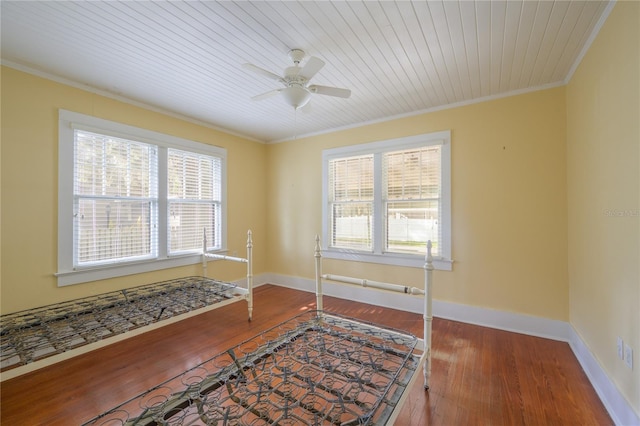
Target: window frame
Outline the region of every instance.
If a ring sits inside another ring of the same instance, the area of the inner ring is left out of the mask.
[[[226,222],[227,218],[226,186],[227,174],[227,154],[226,149],[165,134],[70,111],[59,109],[58,148],[58,268],[56,274],[58,287],[134,274],[194,264],[201,262],[201,254],[191,253],[168,254],[168,238],[167,161],[168,149],[172,148],[221,158],[221,218],[220,223],[221,235],[219,252],[226,252],[227,244]],[[88,266],[75,266],[73,210],[74,206],[74,135],[75,129],[151,144],[157,147],[157,184],[158,205],[157,210],[157,256],[152,259],[130,261]]]
[[[384,218],[384,202],[382,194],[382,163],[381,158],[383,153],[437,145],[441,145],[441,199],[440,203],[441,213],[441,227],[442,241],[440,242],[441,252],[440,256],[434,256],[433,264],[436,269],[452,271],[451,246],[451,131],[442,131],[368,143],[327,149],[322,151],[322,248],[324,257],[334,259],[354,261],[420,268],[424,266],[424,255],[384,252],[383,234],[385,229]],[[329,247],[330,238],[330,205],[328,184],[329,180],[329,161],[341,158],[367,154],[374,154],[374,240],[372,252],[349,249]]]

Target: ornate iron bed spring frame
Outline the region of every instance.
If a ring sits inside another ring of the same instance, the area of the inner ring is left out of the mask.
[[[432,269],[430,243],[425,266],[425,290],[391,284],[321,274],[321,257],[318,238],[316,238],[316,287],[318,308],[322,307],[322,279],[400,292],[412,295],[425,295],[425,332],[423,341],[405,332],[319,310],[306,312],[265,331],[127,401],[90,421],[84,425],[222,425],[315,425],[372,425],[393,424],[418,374],[419,366],[423,365],[424,385],[427,390],[430,371],[431,277]]]
[[[253,309],[252,234],[247,232],[247,258],[227,256],[208,252],[206,248],[206,231],[203,240],[202,260],[203,276],[175,279],[97,295],[0,316],[0,367],[2,371],[1,380],[6,380],[78,355],[186,318],[245,299],[248,305],[248,317],[251,322]],[[232,283],[207,278],[207,263],[211,259],[247,263],[247,289],[239,287]]]

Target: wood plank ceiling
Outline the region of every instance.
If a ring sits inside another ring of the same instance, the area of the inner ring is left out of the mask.
[[[145,105],[259,141],[270,142],[369,123],[491,97],[566,83],[614,3],[607,1],[292,1],[188,1],[1,1],[2,64]],[[301,49],[327,63],[312,79],[310,83],[352,89],[351,98],[345,99],[314,94],[308,108],[297,111],[285,103],[280,94],[255,102],[251,97],[284,85],[242,67],[248,62],[279,75],[292,64],[287,54],[291,48]]]

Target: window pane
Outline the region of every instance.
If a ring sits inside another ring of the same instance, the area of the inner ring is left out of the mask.
[[[168,158],[168,195],[170,199],[211,200],[220,201],[221,197],[221,158],[173,149],[169,149]]]
[[[386,250],[392,252],[418,254],[426,254],[426,242],[431,239],[433,247],[432,252],[437,257],[440,238],[439,215],[439,201],[409,201],[407,202],[387,202],[387,245]]]
[[[74,194],[79,195],[98,195],[112,197],[142,197],[147,198],[153,196],[154,190],[151,180],[151,173],[155,168],[155,146],[123,139],[76,130],[75,135],[75,183]]]
[[[141,258],[150,258],[154,253],[152,242],[152,224],[155,211],[157,189],[155,183],[155,175],[157,168],[157,148],[153,145],[76,129],[74,133],[74,206],[75,264],[79,266],[87,266],[92,264],[135,260]]]
[[[341,248],[371,251],[373,246],[373,224],[372,203],[334,203],[332,206],[332,247]]]
[[[416,254],[426,254],[426,241],[431,240],[433,244],[433,254],[438,255],[438,241],[440,241],[439,215],[440,193],[440,172],[441,146],[431,146],[400,151],[385,153],[383,161],[384,190],[386,210],[386,238],[385,251],[390,252]]]
[[[337,201],[369,201],[373,199],[373,155],[368,155],[332,160],[329,163],[329,195],[332,200]]]
[[[168,241],[169,253],[174,254],[180,252],[201,250],[203,231],[207,232],[207,243],[209,250],[221,247],[220,224],[221,178],[221,159],[217,157],[173,149],[168,150],[168,192],[169,226]]]
[[[76,218],[77,244],[77,261],[80,265],[89,263],[119,260],[132,260],[129,258],[147,257],[151,255],[151,201],[130,201],[81,198],[78,202],[78,206]]]
[[[416,149],[386,153],[384,157],[384,171],[386,180],[385,191],[388,200],[398,200],[440,198],[440,179],[441,173],[440,166],[441,146],[434,146]]]
[[[220,238],[219,222],[220,205],[216,203],[170,202],[169,207],[170,214],[169,219],[169,238],[170,244],[169,248],[171,253],[186,251],[202,250],[202,245],[203,232],[206,228],[208,247],[219,247],[221,243]]]

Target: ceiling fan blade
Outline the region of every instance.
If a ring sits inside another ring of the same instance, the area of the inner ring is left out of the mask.
[[[331,96],[345,98],[349,98],[351,94],[351,90],[347,89],[326,86],[316,85],[311,85],[307,87],[312,93]]]
[[[276,74],[264,69],[257,66],[249,63],[244,63],[243,67],[258,74],[262,75],[274,80],[282,82],[283,81],[282,77]]]
[[[299,71],[298,75],[306,79],[307,81],[311,79],[316,73],[322,69],[325,64],[322,60],[316,57],[310,57],[303,68]]]
[[[274,89],[276,90],[272,90],[259,95],[253,96],[251,99],[255,101],[257,101],[265,99],[275,95],[279,93],[282,89]]]

